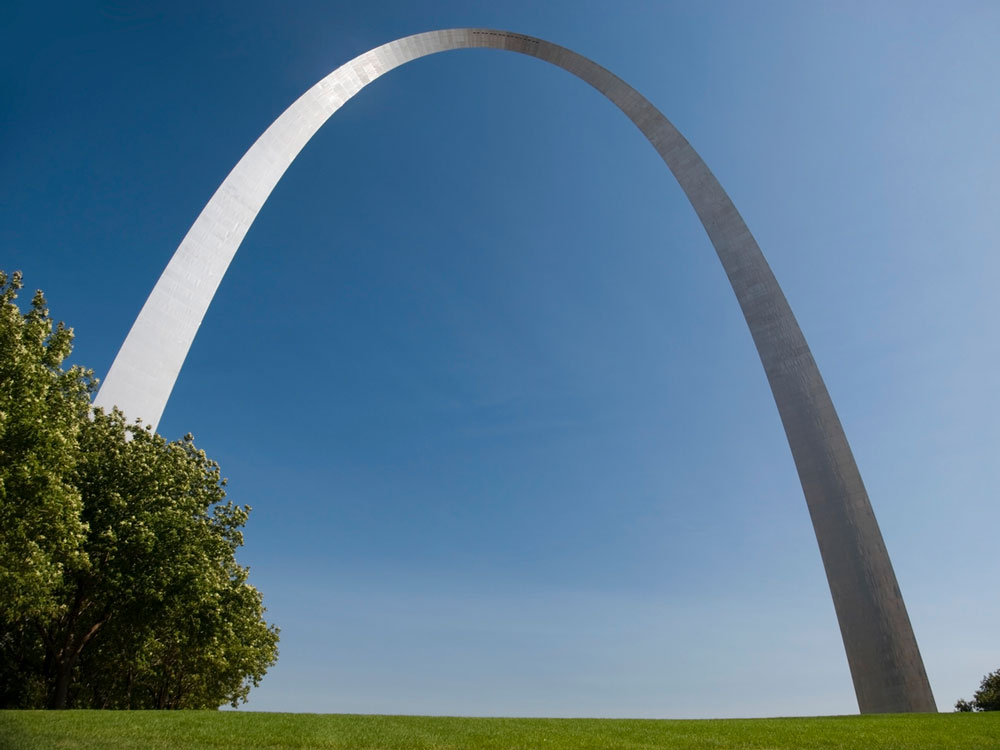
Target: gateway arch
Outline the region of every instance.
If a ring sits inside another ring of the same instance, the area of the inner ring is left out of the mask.
[[[688,142],[650,102],[612,73],[569,49],[529,36],[489,29],[463,28],[417,34],[374,48],[336,69],[301,96],[258,139],[225,179],[185,236],[144,305],[114,361],[94,402],[97,407],[117,406],[130,418],[141,418],[155,429],[191,344],[217,288],[243,238],[275,185],[309,139],[346,101],[379,76],[411,60],[443,51],[471,48],[500,49],[536,57],[576,75],[607,97],[640,129],[675,176],[705,228],[735,292],[764,367],[796,465],[824,563],[861,713],[934,712],[936,707],[901,593],[865,488],[832,401],[799,326],[764,256],[726,192]]]

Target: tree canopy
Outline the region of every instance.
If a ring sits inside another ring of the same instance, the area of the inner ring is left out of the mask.
[[[79,367],[62,368],[72,346],[73,330],[52,321],[43,295],[36,293],[26,314],[15,304],[22,277],[0,273],[0,689],[0,707],[212,708],[242,702],[277,658],[278,629],[264,622],[262,596],[247,580],[248,571],[234,559],[250,509],[228,500],[218,465],[196,448],[190,435],[172,443],[141,424],[129,424],[120,412],[91,411],[90,398],[96,384],[91,372]]]
[[[956,711],[964,712],[977,711],[1000,711],[1000,669],[984,676],[978,689],[974,694],[971,702],[964,699],[959,699],[955,707]]]

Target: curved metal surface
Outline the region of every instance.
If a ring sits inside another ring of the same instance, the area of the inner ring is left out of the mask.
[[[94,401],[97,407],[119,406],[130,418],[140,417],[155,428],[194,337],[224,273],[263,203],[300,150],[333,113],[367,84],[397,66],[426,55],[449,50],[481,47],[512,51],[539,58],[578,76],[610,99],[642,131],[675,176],[701,220],[729,278],[750,329],[782,419],[812,519],[836,610],[861,712],[937,711],[901,594],[860,474],[819,370],[787,302],[757,244],[727,194],[688,142],[657,109],[621,79],[575,52],[537,38],[491,29],[452,29],[412,35],[380,46],[344,64],[307,91],[266,130],[230,173],[189,230],[142,309]]]

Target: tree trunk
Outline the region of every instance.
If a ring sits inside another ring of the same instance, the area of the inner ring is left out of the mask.
[[[66,709],[68,701],[68,692],[72,670],[72,666],[68,661],[59,665],[56,677],[55,687],[50,708],[55,709]]]
[[[107,619],[106,610],[101,619],[94,623],[86,633],[74,641],[71,631],[67,633],[65,646],[54,657],[52,661],[55,665],[56,677],[50,705],[50,709],[64,709],[68,707],[68,693],[73,670],[77,663],[84,648],[92,639]]]

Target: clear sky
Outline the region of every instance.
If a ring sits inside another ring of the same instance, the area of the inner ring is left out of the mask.
[[[570,716],[698,717],[853,713],[857,706],[816,543],[779,419],[746,326],[706,235],[666,168],[635,128],[599,94],[563,71],[518,55],[474,49],[421,59],[376,81],[333,117],[291,167],[254,224],[209,310],[159,427],[171,439],[190,431],[230,478],[230,497],[253,507],[241,556],[282,634],[280,658],[246,708],[282,711]],[[345,60],[396,37],[437,28],[486,25],[543,37],[594,59],[639,89],[681,129],[729,191],[776,272],[824,373],[872,498],[941,710],[1000,666],[997,477],[1000,425],[1000,255],[1000,5],[994,2],[285,2],[14,2],[0,10],[0,269],[20,268],[78,334],[73,359],[103,375],[161,270],[207,199],[252,142],[298,95]]]

